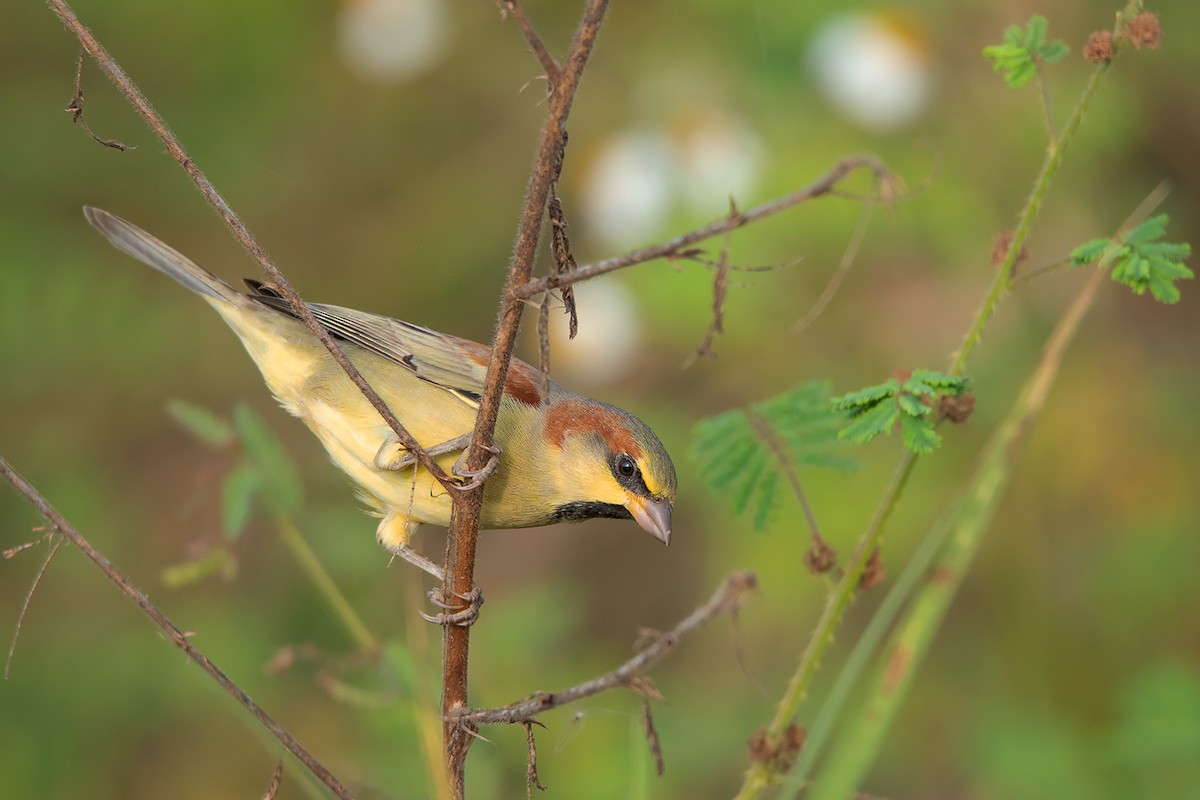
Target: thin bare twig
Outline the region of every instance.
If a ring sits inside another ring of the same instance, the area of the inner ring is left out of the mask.
[[[532,25],[522,6],[515,0],[501,0],[500,5],[502,17],[510,13],[516,20],[527,43],[541,64],[548,82],[552,86],[557,84],[561,76],[561,69]]]
[[[263,800],[274,800],[281,785],[283,769],[283,761],[278,760],[270,782],[263,796]]]
[[[564,129],[556,155],[553,178],[550,185],[547,213],[550,225],[553,274],[560,275],[574,271],[577,267],[567,232],[568,225],[562,207],[561,201],[557,194],[557,184],[561,174],[568,137]],[[563,286],[560,293],[569,319],[568,330],[568,338],[573,340],[578,332],[578,314],[573,287]]]
[[[792,326],[791,333],[797,335],[807,328],[825,309],[832,300],[856,258],[869,225],[876,201],[872,198],[865,198],[863,203],[858,222],[836,270],[827,283],[821,294],[806,313]]]
[[[550,382],[550,361],[551,355],[549,323],[552,295],[548,292],[543,295],[539,308],[537,324],[537,331],[539,343],[539,390],[542,397],[548,397]]]
[[[683,364],[683,368],[690,367],[699,357],[716,358],[712,346],[716,336],[723,333],[724,307],[728,292],[730,264],[729,254],[731,233],[727,232],[724,243],[714,269],[712,297],[712,319],[701,342]],[[731,199],[730,204],[730,214],[736,214],[736,208]]]
[[[39,511],[55,530],[79,549],[136,605],[165,633],[167,638],[180,649],[270,732],[290,752],[340,800],[353,800],[353,794],[331,773],[293,738],[290,733],[271,717],[191,643],[188,635],[177,627],[139,590],[134,586],[31,485],[12,468],[4,459],[0,457],[0,474]]]
[[[644,677],[637,677],[630,685],[642,695],[643,705],[643,731],[655,763],[656,773],[659,777],[665,773],[665,762],[662,751],[661,739],[658,734],[654,723],[651,703],[655,700],[662,700],[662,696],[649,680]]]
[[[527,745],[527,800],[532,800],[532,791],[534,787],[541,791],[547,791],[547,787],[540,783],[537,770],[537,759],[536,744],[533,729],[534,724],[542,724],[535,721],[527,721],[522,723],[526,731]]]
[[[86,50],[158,137],[168,152],[181,166],[208,202],[217,212],[242,246],[269,276],[273,285],[287,300],[293,311],[313,332],[396,435],[401,444],[447,489],[456,489],[458,485],[417,443],[375,391],[365,380],[324,327],[317,321],[308,307],[254,238],[241,220],[190,157],[147,99],[120,66],[82,23],[64,0],[48,0],[50,7]]]
[[[551,83],[547,114],[520,219],[480,402],[471,445],[463,456],[467,472],[482,469],[488,461],[506,379],[525,301],[515,290],[529,282],[540,240],[542,220],[547,207],[566,124],[582,73],[593,47],[609,0],[589,0],[576,30],[566,61],[557,82]],[[445,626],[443,633],[443,755],[454,796],[463,797],[466,753],[474,739],[474,723],[459,716],[468,706],[467,683],[469,655],[469,626]],[[483,484],[454,495],[448,539],[452,542],[445,569],[447,578],[442,594],[448,598],[469,596],[474,587],[476,548],[483,497]]]
[[[836,551],[827,544],[820,534],[817,523],[785,446],[766,418],[747,406],[744,410],[748,421],[755,434],[771,451],[788,480],[809,525],[811,542],[809,550],[805,554],[804,561],[812,573],[819,574],[826,572],[833,567],[836,561]]]
[[[55,538],[55,533],[49,533],[42,539],[53,542],[49,552],[36,573],[33,581],[25,597],[16,621],[4,668],[4,679],[8,680],[12,661],[23,621],[30,605],[33,596],[42,578],[63,542],[61,537]],[[4,554],[8,558],[8,551]]]
[[[541,692],[505,706],[489,709],[462,709],[454,713],[455,722],[468,722],[474,725],[495,724],[519,724],[532,720],[546,711],[569,704],[617,687],[630,687],[639,676],[672,652],[682,639],[708,623],[722,613],[733,613],[739,608],[746,593],[755,589],[758,583],[752,572],[739,571],[729,574],[709,600],[690,614],[670,631],[659,635],[639,650],[633,657],[609,672],[580,684],[558,692]]]
[[[113,139],[104,139],[93,132],[84,115],[84,94],[82,88],[82,74],[85,58],[85,52],[81,49],[78,60],[75,81],[75,92],[67,107],[64,111],[72,115],[72,121],[80,124],[88,135],[96,142],[104,146],[124,152],[128,150],[136,149],[136,147]]]
[[[709,224],[664,242],[639,249],[626,254],[585,265],[566,275],[551,275],[526,282],[513,289],[519,297],[529,298],[549,289],[558,288],[642,263],[659,259],[687,258],[695,254],[688,251],[695,243],[715,237],[803,203],[832,193],[837,184],[854,171],[864,168],[872,171],[880,185],[879,197],[886,202],[894,196],[898,180],[878,158],[868,153],[844,158],[814,183],[797,191],[759,205],[745,212],[735,211]]]

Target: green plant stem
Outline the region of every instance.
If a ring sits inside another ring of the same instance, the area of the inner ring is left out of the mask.
[[[778,748],[801,703],[822,656],[832,640],[833,632],[852,598],[868,560],[881,538],[883,529],[916,463],[917,455],[907,451],[899,464],[893,482],[885,494],[876,517],[860,542],[834,591],[828,599],[823,613],[772,719],[764,730],[768,752]],[[1054,136],[1052,130],[1046,155],[1029,196],[1019,215],[1011,244],[986,296],[948,370],[950,376],[962,375],[970,354],[981,339],[983,331],[999,304],[1012,287],[1014,268],[1027,240],[1051,181],[1061,165],[1063,154],[1075,134],[1111,63],[1105,61],[1094,69],[1060,135]],[[778,762],[755,762],[747,771],[736,799],[745,800],[755,797],[774,780],[781,768]],[[1050,124],[1049,109],[1045,106],[1044,113]]]
[[[1056,145],[1056,130],[1053,119],[1053,111],[1049,96],[1041,70],[1037,69],[1035,77],[1035,81],[1041,102],[1043,114],[1043,119],[1046,130],[1048,145],[1051,149]]]
[[[379,642],[366,626],[290,519],[281,513],[274,513],[273,517],[277,528],[284,542],[317,590],[322,596],[360,649],[372,653],[379,652]]]
[[[870,664],[870,660],[882,644],[892,625],[938,553],[950,526],[947,518],[928,535],[923,538],[859,638],[808,730],[799,760],[788,776],[787,783],[790,790],[779,795],[779,800],[792,797],[805,785],[823,751],[823,747],[841,718],[841,713],[862,674]]]
[[[809,800],[845,800],[859,785],[875,758],[883,738],[963,579],[991,522],[1032,425],[1040,415],[1067,348],[1094,299],[1105,273],[1097,271],[1058,323],[1043,352],[1043,356],[1015,404],[986,447],[956,513],[948,519],[949,535],[936,565],[927,574],[925,583],[902,617],[874,674],[863,708],[845,728],[815,784]],[[944,532],[933,531],[930,538],[944,539]]]
[[[1013,270],[1027,240],[1051,180],[1061,165],[1062,158],[1111,63],[1106,60],[1094,69],[1061,134],[1052,140],[1032,190],[1019,216],[1012,240],[1004,260],[998,268],[988,293],[957,353],[952,358],[948,372],[955,376],[963,374],[968,357],[981,338],[984,329],[1000,302],[1012,287]]]
[[[868,529],[859,542],[841,578],[828,598],[823,612],[784,694],[777,705],[775,713],[764,732],[767,750],[774,750],[780,747],[801,703],[805,699],[809,685],[824,653],[833,640],[833,634],[853,596],[870,557],[882,539],[882,534],[919,457],[915,453],[907,452],[900,463]],[[752,764],[746,773],[736,800],[749,800],[773,782],[779,769],[778,763],[762,761]]]

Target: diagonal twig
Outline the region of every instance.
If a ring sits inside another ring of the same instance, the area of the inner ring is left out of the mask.
[[[488,709],[464,709],[456,711],[453,716],[455,721],[471,723],[475,725],[492,724],[520,724],[532,720],[546,711],[569,704],[617,687],[628,687],[643,673],[670,653],[684,637],[694,632],[722,613],[733,613],[739,608],[746,593],[757,588],[756,576],[750,572],[740,571],[729,574],[708,601],[696,609],[670,631],[660,635],[644,646],[630,659],[609,672],[580,684],[557,692],[540,692],[522,700],[500,707]]]
[[[751,427],[755,434],[767,447],[771,451],[788,480],[810,528],[810,547],[804,557],[805,564],[813,574],[821,574],[831,569],[836,561],[836,551],[830,547],[820,534],[816,519],[803,490],[794,466],[787,452],[786,446],[767,419],[751,408],[747,407],[744,412]]]
[[[500,7],[502,18],[507,14],[511,14],[517,22],[527,43],[545,71],[545,77],[551,86],[557,84],[561,76],[561,68],[550,53],[526,14],[523,7],[515,0],[500,0]]]
[[[791,333],[797,335],[807,328],[825,309],[836,294],[859,252],[875,207],[875,198],[864,198],[858,222],[835,271],[817,299],[799,320],[792,326]]]
[[[0,474],[39,511],[55,530],[87,556],[108,578],[164,632],[169,640],[180,649],[270,732],[291,753],[340,800],[353,800],[353,795],[343,784],[294,739],[288,731],[271,717],[191,643],[187,635],[170,621],[145,595],[133,585],[30,484],[11,467],[6,460],[0,457]]]
[[[316,319],[298,294],[250,233],[245,225],[182,147],[178,140],[146,98],[120,66],[77,17],[65,0],[47,0],[51,8],[63,23],[79,40],[84,50],[92,57],[158,137],[168,152],[181,166],[208,202],[213,207],[242,246],[270,277],[274,287],[286,298],[293,311],[312,331],[397,436],[401,444],[447,489],[455,489],[459,485],[420,446],[351,362],[325,328]]]
[[[689,248],[696,243],[733,231],[750,223],[820,197],[831,194],[839,183],[851,173],[864,168],[873,172],[879,185],[878,199],[887,203],[895,196],[899,182],[890,170],[875,156],[868,154],[845,157],[815,182],[792,193],[761,204],[743,212],[735,210],[713,222],[667,241],[635,250],[624,255],[587,264],[567,274],[551,275],[526,282],[516,287],[515,291],[519,297],[529,298],[549,289],[559,288],[638,264],[659,259],[689,257]]]

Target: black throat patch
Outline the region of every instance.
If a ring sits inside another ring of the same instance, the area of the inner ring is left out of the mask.
[[[578,521],[596,518],[632,519],[632,515],[624,505],[585,501],[566,503],[558,507],[555,511],[553,518],[558,521]]]

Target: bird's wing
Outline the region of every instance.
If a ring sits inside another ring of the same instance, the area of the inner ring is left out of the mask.
[[[483,391],[490,349],[476,342],[441,333],[396,319],[331,305],[308,303],[310,310],[332,335],[385,358],[408,370],[418,378],[445,389],[470,405],[477,408]],[[514,357],[510,365],[505,391],[519,402],[536,407],[543,403],[538,370]],[[287,300],[270,287],[247,279],[255,300],[291,316],[296,316]]]

